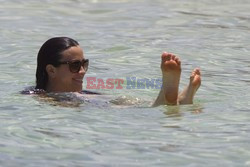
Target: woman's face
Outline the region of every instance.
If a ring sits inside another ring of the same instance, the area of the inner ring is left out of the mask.
[[[78,92],[82,90],[82,85],[84,76],[86,72],[82,66],[81,67],[79,72],[71,72],[70,67],[69,69],[69,64],[61,64],[60,66],[56,67],[56,72],[53,81],[54,86],[52,87],[56,86],[56,91],[59,92]],[[80,61],[84,60],[84,55],[83,50],[79,47],[81,46],[73,46],[75,47],[71,47],[63,52],[62,53],[62,57],[60,60],[60,62],[69,62]]]

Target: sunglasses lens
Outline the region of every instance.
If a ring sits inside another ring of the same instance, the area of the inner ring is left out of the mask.
[[[70,71],[73,73],[78,73],[80,70],[82,65],[85,71],[85,73],[88,69],[89,61],[87,58],[86,60],[80,61],[70,62],[69,65]]]
[[[83,61],[82,64],[83,67],[86,72],[88,70],[89,60],[87,59]]]
[[[79,61],[75,61],[77,62],[73,62],[69,64],[70,71],[73,73],[76,73],[80,71],[81,66],[81,62]]]

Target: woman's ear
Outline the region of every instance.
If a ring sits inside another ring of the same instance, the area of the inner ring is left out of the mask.
[[[49,64],[46,66],[46,70],[49,77],[54,78],[56,74],[56,69],[53,65]]]

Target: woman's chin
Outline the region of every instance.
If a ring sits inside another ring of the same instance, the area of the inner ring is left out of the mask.
[[[77,86],[79,87],[74,87],[76,88],[72,89],[73,91],[71,92],[81,92],[82,90],[82,86]]]

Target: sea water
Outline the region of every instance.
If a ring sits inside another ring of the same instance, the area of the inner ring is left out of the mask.
[[[250,63],[249,59],[250,47],[250,2],[246,0],[191,0],[187,1],[183,0],[86,0],[34,1],[0,0],[0,152],[0,166],[137,166],[233,166],[250,166],[250,85]],[[83,87],[87,86],[87,77],[99,78],[105,81],[109,78],[125,80],[122,89],[101,89],[93,90],[109,96],[111,98],[98,98],[92,103],[77,99],[70,102],[66,101],[61,102],[52,97],[45,97],[34,95],[23,95],[19,92],[35,84],[36,58],[38,50],[45,41],[53,36],[68,36],[78,41],[84,50],[85,57],[90,59],[90,68],[85,77]],[[157,96],[159,91],[156,87],[132,88],[127,87],[127,78],[146,79],[161,79],[160,58],[162,51],[171,52],[179,56],[182,62],[182,72],[180,90],[184,89],[187,84],[192,69],[199,67],[202,72],[202,84],[195,97],[194,105],[149,107]],[[122,106],[118,103],[110,105],[110,101],[117,102],[117,98],[129,102]]]

